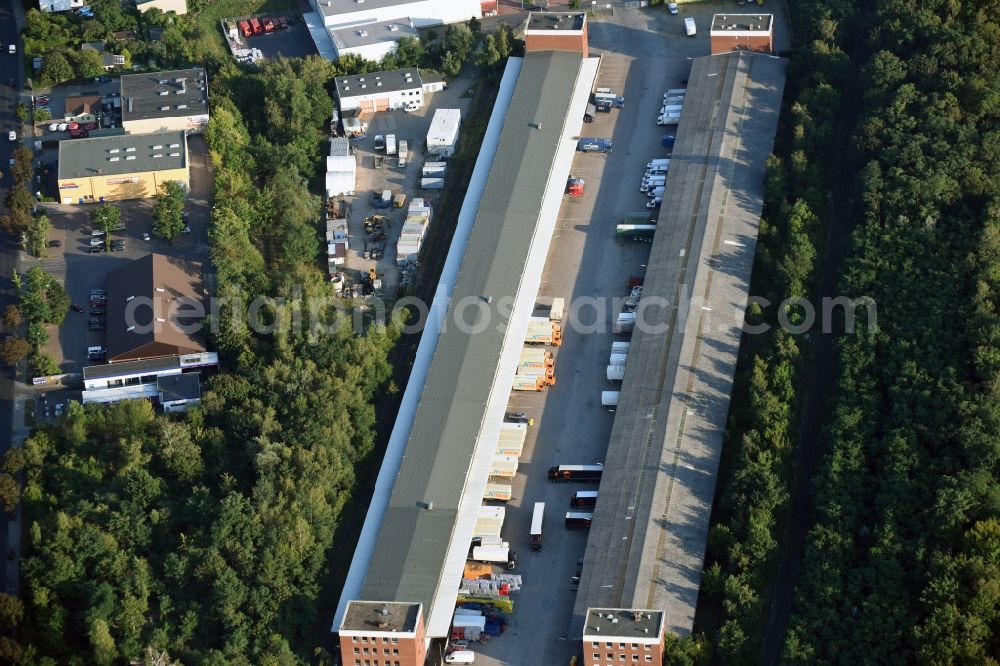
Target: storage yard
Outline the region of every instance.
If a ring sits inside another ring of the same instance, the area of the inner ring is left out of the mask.
[[[475,437],[477,461],[485,444],[492,443],[486,474],[472,465],[464,475],[465,488],[484,488],[473,512],[464,496],[457,506],[441,502],[436,484],[421,483],[420,492],[398,497],[390,479],[382,492],[392,492],[382,524],[378,544],[371,544],[369,574],[362,592],[346,588],[344,598],[404,600],[400,581],[387,581],[384,573],[397,570],[402,581],[416,575],[412,559],[390,565],[400,554],[407,522],[427,538],[428,509],[456,521],[435,596],[421,594],[429,638],[446,636],[452,650],[473,650],[476,664],[566,663],[582,654],[586,663],[597,663],[579,641],[603,615],[586,609],[658,609],[623,625],[683,634],[691,631],[718,457],[740,332],[724,328],[724,345],[698,326],[704,316],[685,318],[686,328],[674,335],[631,333],[644,293],[674,299],[678,283],[716,286],[704,295],[729,322],[730,310],[745,298],[762,192],[764,162],[770,150],[783,83],[783,61],[763,56],[705,58],[708,34],[687,39],[683,22],[658,15],[652,31],[636,11],[628,21],[591,24],[590,46],[604,57],[587,102],[580,107],[571,166],[559,187],[564,191],[537,292],[523,313],[525,329],[514,350],[508,340],[495,375],[483,368],[477,381],[492,375],[496,391],[509,390],[502,419],[493,400],[476,397],[484,386],[468,385],[462,392],[465,417],[472,404],[488,406],[482,422],[461,427],[454,409],[440,414],[433,427],[413,419],[399,480],[442,468],[430,452],[415,454],[420,470],[407,463],[422,442],[443,447],[449,432],[468,431],[465,450]],[[420,401],[439,401],[445,381],[430,368]],[[456,610],[447,604],[457,558],[465,561]],[[712,210],[727,215],[717,232],[740,238],[731,245],[705,226]],[[486,274],[473,289],[490,307],[495,291],[481,281],[491,274],[486,260],[476,262]],[[674,307],[653,308],[645,319],[662,322]],[[531,116],[526,123],[539,132],[552,121]],[[699,370],[689,376],[678,373],[678,357]],[[670,400],[685,390],[672,387],[684,380],[690,401]],[[726,153],[721,136],[737,137]],[[451,625],[442,633],[439,623],[447,612]],[[386,533],[400,547],[387,549]],[[653,651],[635,661],[652,662]]]

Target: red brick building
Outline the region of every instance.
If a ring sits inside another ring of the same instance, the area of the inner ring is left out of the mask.
[[[549,50],[574,51],[582,54],[585,59],[589,55],[586,17],[584,13],[569,12],[564,13],[534,12],[530,14],[524,36],[526,52]]]
[[[423,666],[426,658],[424,623],[421,604],[386,602],[350,601],[339,629],[339,640],[341,652],[341,663],[345,666]]]
[[[712,55],[741,50],[746,50],[765,53],[773,53],[773,15],[767,14],[716,14],[713,18],[710,35]]]
[[[582,640],[582,644],[585,666],[661,665],[663,661],[664,643],[664,618],[663,611],[635,609],[609,609],[589,608],[587,614]]]

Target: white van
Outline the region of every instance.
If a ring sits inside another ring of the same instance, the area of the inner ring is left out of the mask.
[[[475,652],[468,650],[458,650],[445,655],[445,663],[466,664],[471,664],[475,662]]]

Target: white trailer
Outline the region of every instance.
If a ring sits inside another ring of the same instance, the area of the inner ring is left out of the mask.
[[[669,167],[670,158],[657,158],[659,159],[654,159],[647,163],[646,168],[647,170],[652,169],[656,167],[662,167],[666,168]]]
[[[394,155],[397,153],[396,136],[393,134],[388,134],[386,137],[386,155]]]
[[[477,546],[472,549],[472,555],[471,559],[478,562],[497,563],[503,564],[512,569],[516,561],[516,557],[508,547],[486,546]]]
[[[606,371],[607,381],[623,381],[625,369],[625,366],[621,365],[608,365]]]
[[[633,329],[636,317],[635,313],[629,313],[623,312],[618,315],[615,326],[616,332],[623,333],[630,333]]]
[[[451,157],[456,151],[461,121],[461,113],[459,109],[436,109],[427,136],[426,146],[428,154],[437,155],[444,158]]]
[[[486,483],[484,491],[483,499],[487,501],[497,501],[506,502],[510,500],[512,496],[512,488],[511,484],[492,483]]]
[[[617,354],[627,354],[630,344],[628,341],[616,341],[612,343],[612,347],[611,351],[612,355]]]
[[[543,538],[543,522],[545,505],[544,502],[535,502],[533,509],[532,520],[529,534],[530,540],[530,544],[532,551],[540,551],[542,547]]]
[[[408,142],[405,140],[400,140],[398,148],[398,166],[403,169],[406,165],[408,157]]]
[[[440,190],[444,188],[444,179],[439,177],[426,178],[426,177],[421,179],[421,188],[427,190]]]
[[[518,465],[518,458],[512,456],[498,455],[494,457],[491,465],[490,476],[502,478],[513,478],[516,473]]]
[[[561,297],[558,297],[553,299],[551,307],[550,306],[549,317],[550,321],[560,322],[564,315],[565,299]]]
[[[696,26],[695,21],[693,17],[686,17],[684,21],[685,23],[685,27],[686,35],[690,37],[696,35]]]
[[[602,406],[617,406],[619,398],[620,392],[618,391],[602,391],[601,396],[601,402]]]

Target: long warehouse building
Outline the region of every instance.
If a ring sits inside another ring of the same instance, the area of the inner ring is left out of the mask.
[[[537,294],[590,90],[596,77],[599,60],[585,57],[585,31],[581,28],[578,49],[528,51],[523,60],[511,57],[503,81],[516,77],[509,101],[503,98],[504,82],[497,102],[507,107],[498,136],[490,136],[498,117],[493,113],[483,151],[494,151],[492,164],[479,160],[459,220],[459,230],[453,242],[432,311],[446,305],[445,326],[425,330],[377,485],[334,621],[345,663],[352,664],[386,649],[398,651],[400,664],[422,664],[430,639],[447,637],[468,551],[495,450],[518,359]],[[452,293],[447,294],[449,264],[461,257]],[[467,243],[462,236],[463,217],[475,213]],[[486,168],[489,172],[480,191],[475,184]],[[425,371],[417,367],[432,353]]]
[[[655,631],[689,635],[693,626],[720,454],[724,436],[763,199],[766,160],[773,147],[785,77],[785,60],[746,52],[695,58],[675,143],[615,417],[569,633],[583,641],[584,664],[607,664],[618,643],[631,644]],[[625,612],[630,621],[610,621]]]

